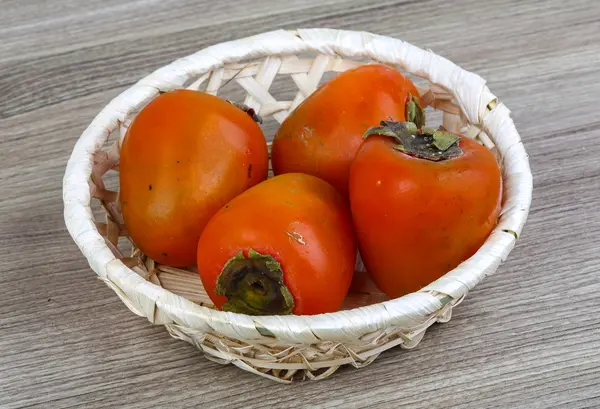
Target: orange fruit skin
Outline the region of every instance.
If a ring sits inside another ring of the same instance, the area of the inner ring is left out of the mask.
[[[348,196],[349,169],[362,140],[362,136],[369,127],[379,125],[381,120],[389,119],[400,122],[405,121],[405,105],[409,94],[418,98],[418,91],[412,82],[395,69],[378,64],[360,66],[342,73],[325,83],[297,107],[284,121],[275,136],[272,148],[272,161],[274,174],[297,172],[314,175],[332,184],[344,197]]]
[[[290,173],[269,179],[248,190],[231,201],[214,216],[206,227],[198,243],[198,268],[205,290],[219,309],[228,299],[224,296],[218,296],[215,292],[217,279],[226,263],[240,251],[247,257],[250,249],[271,256],[281,264],[284,282],[294,299],[293,314],[308,315],[335,311],[339,309],[351,283],[356,259],[356,244],[353,232],[351,216],[347,203],[331,185],[311,175]]]
[[[350,174],[350,201],[354,225],[362,258],[369,274],[380,289],[393,298],[416,291],[432,282],[457,266],[476,252],[496,225],[501,205],[501,194],[502,186],[500,169],[492,153],[476,142],[462,136],[458,143],[464,154],[458,157],[438,162],[413,157],[393,149],[396,142],[391,137],[373,136],[365,140],[354,160]]]
[[[195,266],[197,243],[201,232],[210,219],[225,203],[252,186],[266,179],[268,170],[268,155],[265,137],[260,128],[246,113],[220,98],[201,92],[186,90],[177,90],[160,95],[149,103],[135,118],[127,132],[122,145],[120,161],[120,198],[124,220],[131,238],[144,254],[161,263],[178,267]]]

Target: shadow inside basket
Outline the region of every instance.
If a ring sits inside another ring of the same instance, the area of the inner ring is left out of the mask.
[[[280,122],[305,98],[308,91],[313,92],[318,86],[338,73],[370,61],[358,61],[323,55],[309,57],[295,56],[270,57],[260,60],[231,64],[191,79],[183,85],[187,88],[207,92],[235,102],[242,102],[256,110],[264,119],[262,127],[269,144]],[[92,196],[91,208],[96,220],[96,227],[115,256],[131,269],[145,279],[202,306],[214,307],[203,286],[196,268],[181,269],[159,264],[142,253],[129,238],[121,213],[118,190],[119,146],[136,112],[130,112],[117,129],[110,135],[104,148],[95,153],[90,185]],[[468,122],[457,105],[453,95],[445,89],[413,75],[402,72],[417,84],[422,104],[426,107],[427,125],[434,127],[441,125],[448,130],[458,132],[477,140],[493,152],[499,160],[497,151],[491,140],[479,127]],[[354,280],[341,309],[350,309],[389,300],[368,277],[361,260],[358,255]],[[257,85],[269,96],[255,97],[252,93]],[[265,81],[265,74],[275,65],[277,74]],[[320,69],[318,81],[314,80],[314,66]],[[273,175],[270,169],[269,176]]]

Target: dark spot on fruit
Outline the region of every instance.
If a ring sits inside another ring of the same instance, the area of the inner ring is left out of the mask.
[[[152,186],[150,183],[149,188],[150,192],[152,190]]]
[[[247,171],[247,175],[248,179],[250,179],[252,174],[252,164],[249,164],[248,167]]]
[[[228,204],[227,205],[226,204],[224,208],[227,209],[231,206]]]
[[[179,160],[175,163],[179,164],[181,162]]]
[[[163,257],[167,257],[169,255],[165,252],[163,252],[162,255]]]

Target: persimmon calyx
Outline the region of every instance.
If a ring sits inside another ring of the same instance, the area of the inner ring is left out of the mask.
[[[399,143],[393,148],[411,156],[436,162],[460,156],[464,153],[458,145],[460,137],[452,133],[424,126],[419,128],[414,122],[402,122],[382,121],[381,126],[371,127],[364,133],[363,140],[374,135],[387,136],[392,138]]]
[[[420,129],[425,126],[425,112],[421,107],[419,102],[413,95],[409,93],[405,106],[405,117],[407,121],[413,123]]]
[[[224,311],[253,315],[281,315],[290,314],[294,306],[294,300],[283,280],[283,272],[280,264],[271,255],[263,255],[250,248],[247,258],[240,252],[226,263],[217,279],[216,294],[226,296],[228,300],[223,306]]]
[[[230,103],[247,114],[257,123],[262,124],[263,120],[261,116],[255,111],[255,109],[248,106],[246,104],[240,103],[235,102],[227,100]]]

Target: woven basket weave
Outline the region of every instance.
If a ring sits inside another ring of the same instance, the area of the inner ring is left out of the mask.
[[[458,67],[448,60],[399,40],[367,33],[324,29],[306,29],[294,31],[276,31],[213,46],[174,62],[143,79],[109,103],[79,138],[67,166],[63,190],[65,222],[71,235],[95,272],[121,299],[130,310],[156,324],[164,325],[172,336],[192,343],[211,359],[223,363],[231,363],[245,370],[282,382],[289,382],[296,377],[319,379],[327,377],[342,365],[366,366],[382,352],[395,346],[411,349],[419,342],[430,324],[449,321],[452,310],[479,281],[495,271],[511,250],[526,220],[531,201],[532,179],[527,156],[507,109],[487,88],[483,79]],[[109,190],[102,179],[104,175],[118,170],[120,142],[134,115],[160,92],[181,88],[199,89],[215,95],[227,84],[238,84],[246,95],[244,102],[265,118],[270,116],[280,123],[301,102],[317,88],[327,72],[339,72],[373,61],[390,65],[424,80],[419,90],[423,104],[443,112],[443,126],[478,140],[495,153],[502,167],[504,191],[503,204],[499,224],[476,254],[422,290],[390,301],[371,285],[352,289],[341,312],[312,316],[250,316],[213,310],[196,272],[159,265],[126,242],[127,232],[121,216],[117,191]],[[277,76],[290,76],[298,91],[293,98],[279,100],[268,91]],[[91,204],[98,201],[106,215],[103,221],[96,221]]]

